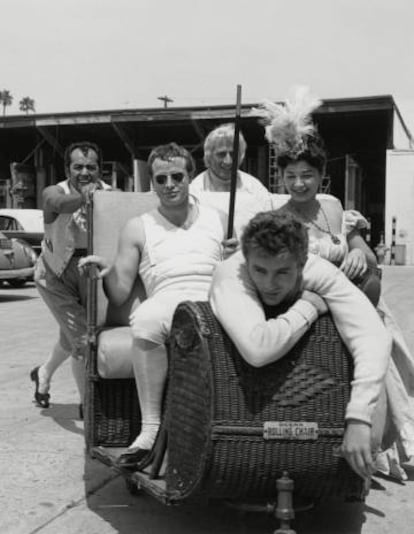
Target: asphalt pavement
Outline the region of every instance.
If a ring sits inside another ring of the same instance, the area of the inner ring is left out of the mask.
[[[128,493],[123,479],[107,467],[84,455],[83,423],[78,419],[76,388],[68,361],[57,371],[52,384],[50,409],[40,409],[33,402],[33,386],[29,379],[29,371],[47,356],[57,334],[55,322],[39,297],[32,283],[21,289],[0,287],[0,382],[1,388],[0,419],[0,534],[114,534],[272,534],[278,523],[266,514],[240,512],[222,505],[165,507],[146,495],[133,496]],[[376,476],[365,504],[330,500],[307,512],[300,512],[292,524],[298,534],[410,534],[414,533],[414,467],[406,466],[409,479],[405,484]],[[403,330],[410,348],[414,351],[414,267],[384,267],[383,294]]]

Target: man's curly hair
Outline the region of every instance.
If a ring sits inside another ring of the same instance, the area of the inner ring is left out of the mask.
[[[306,228],[299,219],[289,212],[281,212],[277,210],[261,212],[254,216],[249,222],[245,228],[241,238],[242,252],[247,260],[250,251],[255,250],[269,256],[275,256],[281,252],[288,251],[297,259],[299,265],[303,266],[306,262],[308,253],[308,233]]]

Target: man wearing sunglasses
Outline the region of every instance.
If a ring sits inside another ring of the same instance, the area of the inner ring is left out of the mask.
[[[125,467],[135,467],[149,452],[154,444],[160,423],[163,391],[167,374],[167,356],[164,344],[169,333],[173,314],[178,303],[184,300],[207,300],[208,293],[214,269],[221,260],[225,251],[234,250],[236,239],[226,240],[226,217],[214,208],[200,204],[189,192],[190,181],[194,173],[195,165],[191,154],[183,147],[172,143],[155,148],[149,156],[148,165],[154,191],[159,196],[159,205],[156,209],[128,221],[120,236],[118,254],[112,267],[104,258],[92,256],[82,259],[79,264],[81,271],[88,262],[98,265],[108,299],[120,306],[129,296],[138,271],[145,287],[148,298],[138,306],[131,316],[130,322],[136,350],[133,365],[142,417],[141,432],[118,462]]]

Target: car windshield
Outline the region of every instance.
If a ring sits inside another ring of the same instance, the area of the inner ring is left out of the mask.
[[[11,249],[12,247],[12,240],[8,239],[1,231],[0,233],[0,250],[5,249]]]
[[[38,209],[0,209],[0,230],[15,230],[31,232],[44,232],[43,219],[43,211]]]

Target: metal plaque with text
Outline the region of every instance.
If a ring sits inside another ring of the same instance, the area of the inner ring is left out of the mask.
[[[318,424],[314,422],[278,421],[268,421],[263,423],[263,435],[264,439],[269,440],[316,440],[318,437]]]

